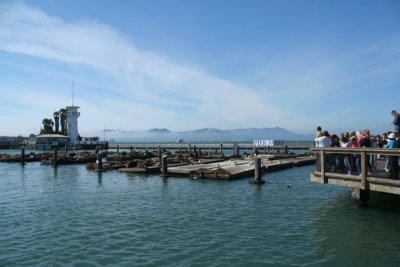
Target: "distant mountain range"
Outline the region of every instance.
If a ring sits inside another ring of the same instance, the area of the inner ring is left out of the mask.
[[[212,128],[206,128],[189,131],[178,132],[174,132],[164,128],[156,128],[145,131],[127,131],[110,129],[106,129],[105,132],[106,140],[113,139],[118,142],[127,142],[131,141],[144,142],[175,142],[179,139],[182,139],[186,142],[200,142],[223,141],[250,141],[262,139],[263,140],[270,139],[291,141],[296,140],[300,141],[313,140],[314,138],[313,134],[308,135],[298,134],[279,127],[273,128],[248,128],[227,130],[223,130]],[[103,131],[98,136],[103,136]]]

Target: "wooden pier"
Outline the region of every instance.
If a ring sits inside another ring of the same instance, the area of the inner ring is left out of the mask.
[[[324,184],[329,184],[353,188],[353,196],[357,198],[362,205],[366,205],[369,198],[369,191],[375,191],[400,195],[399,164],[400,149],[379,149],[357,148],[313,148],[312,151],[317,157],[316,169],[311,175],[311,181]],[[351,165],[352,169],[350,174],[345,171],[343,163],[344,156],[352,161]],[[390,159],[390,171],[385,170],[385,165],[386,159]],[[370,166],[370,158],[376,158],[376,166]],[[360,171],[355,165],[356,161],[360,161]]]
[[[108,147],[110,149],[117,150],[121,149],[126,150],[155,150],[159,149],[168,150],[176,150],[174,151],[183,150],[192,151],[197,150],[218,152],[222,154],[222,151],[227,150],[231,150],[238,154],[242,151],[247,151],[252,153],[256,149],[260,153],[266,154],[273,153],[278,153],[287,154],[294,150],[301,151],[305,151],[309,150],[314,146],[312,142],[302,143],[288,143],[287,145],[275,146],[256,147],[251,143],[222,143],[218,144],[214,143],[207,144],[207,143],[149,143],[132,143],[128,144],[122,143],[110,143]]]

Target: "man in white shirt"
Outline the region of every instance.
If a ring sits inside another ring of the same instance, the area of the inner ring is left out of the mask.
[[[316,143],[317,147],[331,147],[331,137],[330,139],[328,131],[324,131],[322,137],[319,137],[314,140]]]

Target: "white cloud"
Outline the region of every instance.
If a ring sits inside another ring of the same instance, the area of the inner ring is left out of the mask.
[[[111,79],[106,98],[101,101],[107,109],[95,109],[93,102],[91,108],[87,108],[91,103],[90,99],[82,100],[90,116],[95,116],[99,112],[115,124],[119,122],[119,128],[139,128],[164,126],[182,130],[194,127],[238,127],[273,125],[279,121],[279,113],[255,93],[248,89],[210,75],[201,70],[175,64],[150,51],[138,51],[129,39],[120,34],[116,29],[94,21],[83,21],[67,22],[49,15],[37,8],[19,3],[9,5],[1,4],[0,33],[0,50],[10,53],[26,55],[45,60],[55,60],[70,66],[95,70],[99,77],[106,76]],[[113,92],[125,96],[124,101],[109,98]],[[265,118],[263,114],[274,114],[269,122],[264,120],[260,122],[259,118]],[[126,126],[125,121],[134,122],[136,117],[139,121]],[[40,86],[36,86],[36,90],[33,94],[40,93]],[[97,79],[93,78],[92,84],[95,84]],[[22,103],[21,98],[14,101]],[[98,127],[107,124],[102,122]]]
[[[395,59],[400,57],[398,47],[393,43],[400,38],[366,46],[357,52],[332,53],[328,48],[298,50],[270,61],[256,76],[254,86],[240,84],[209,74],[206,70],[174,63],[153,51],[145,51],[136,48],[132,40],[112,27],[93,20],[67,21],[54,17],[35,7],[18,2],[9,4],[0,4],[0,52],[7,56],[8,60],[0,60],[0,65],[27,74],[26,80],[35,77],[36,81],[27,87],[29,80],[16,85],[3,74],[4,79],[0,86],[0,94],[8,96],[10,101],[15,101],[15,109],[21,109],[25,116],[7,114],[7,123],[24,125],[28,122],[27,131],[41,122],[45,111],[50,117],[54,110],[67,104],[65,98],[69,96],[68,89],[53,90],[75,81],[77,89],[76,103],[81,106],[80,130],[85,131],[99,130],[104,127],[131,130],[164,127],[174,130],[185,130],[203,127],[229,128],[278,126],[307,133],[326,118],[333,119],[330,123],[339,125],[341,121],[333,114],[315,113],[310,117],[310,110],[316,111],[332,104],[326,99],[330,94],[344,91],[357,80],[365,81],[377,74],[398,72],[399,64]],[[364,69],[365,59],[372,55],[377,57]],[[11,62],[15,54],[24,62]],[[0,115],[0,122],[5,122],[5,115]],[[376,56],[385,51],[384,56]]]

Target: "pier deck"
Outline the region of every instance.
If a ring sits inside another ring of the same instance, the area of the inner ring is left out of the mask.
[[[317,157],[316,170],[310,176],[312,182],[349,187],[356,191],[356,196],[360,197],[360,201],[366,204],[369,197],[369,191],[375,191],[400,195],[399,164],[400,149],[378,149],[356,148],[313,148],[312,151]],[[349,157],[355,161],[357,157],[361,163],[361,171],[359,174],[354,167],[351,174],[346,173],[343,168],[332,169],[331,164],[333,159],[340,161],[340,157]],[[371,170],[368,168],[370,157],[378,157],[376,167]],[[389,173],[384,168],[386,158],[389,158],[391,163]]]

